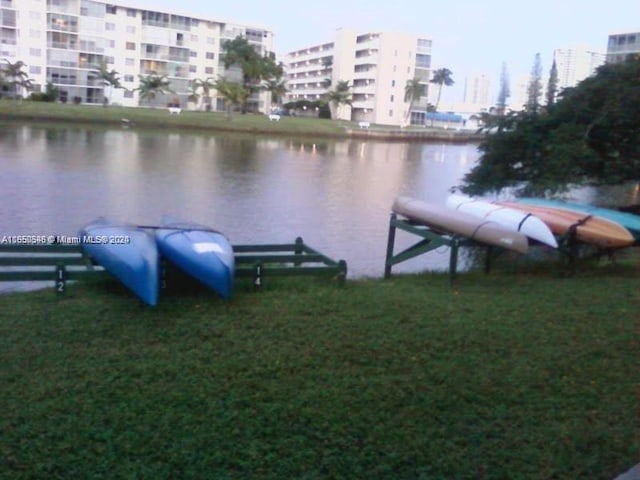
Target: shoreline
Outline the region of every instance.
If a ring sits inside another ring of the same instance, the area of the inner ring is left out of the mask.
[[[28,101],[0,100],[0,121],[36,123],[62,123],[72,125],[103,125],[111,127],[167,129],[217,133],[232,133],[287,137],[309,137],[341,140],[348,139],[379,141],[416,142],[478,143],[485,136],[474,131],[415,127],[401,128],[379,125],[364,129],[359,128],[356,122],[303,117],[294,117],[284,116],[278,121],[269,121],[268,116],[260,114],[234,114],[230,121],[223,112],[209,112],[185,110],[178,115],[169,114],[168,110],[163,108],[128,107],[55,104]]]

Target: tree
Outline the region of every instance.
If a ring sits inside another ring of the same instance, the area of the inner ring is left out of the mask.
[[[407,114],[405,121],[406,125],[410,123],[411,112],[414,102],[419,100],[425,93],[425,85],[421,83],[420,79],[417,77],[407,81],[405,88],[405,94],[404,101],[409,103]]]
[[[104,103],[105,107],[109,103],[111,103],[111,99],[112,93],[114,88],[124,88],[120,83],[119,74],[115,69],[109,70],[106,62],[104,60],[97,69],[93,69],[92,72],[98,80],[100,84],[104,87],[109,90],[109,94],[104,98],[109,100]]]
[[[283,97],[288,91],[286,86],[286,82],[281,78],[272,78],[264,81],[264,89],[271,93],[271,103],[276,105],[280,104]]]
[[[347,81],[342,80],[337,82],[336,87],[332,90],[328,91],[325,95],[327,101],[331,112],[331,118],[338,118],[338,115],[341,105],[352,105],[350,87]]]
[[[584,80],[575,87],[563,90],[557,102],[545,111],[536,114],[526,111],[498,117],[495,133],[488,134],[479,146],[482,153],[479,163],[465,176],[463,190],[470,194],[479,194],[508,187],[517,193],[544,194],[562,191],[572,186],[587,185],[616,185],[640,180],[640,118],[637,114],[640,109],[640,59],[601,66],[595,75]]]
[[[541,77],[542,71],[540,55],[538,52],[535,57],[527,90],[527,103],[525,106],[526,110],[534,114],[538,112],[540,104],[540,99],[542,92],[542,84]]]
[[[230,121],[232,117],[232,110],[234,106],[241,106],[246,104],[246,100],[249,95],[249,93],[241,83],[230,81],[223,77],[219,77],[214,83],[214,87],[217,91],[219,96],[224,99],[227,113],[227,117]]]
[[[248,109],[247,103],[248,99],[252,94],[260,89],[263,81],[275,77],[281,77],[283,73],[283,69],[282,64],[276,64],[275,59],[275,54],[269,52],[264,55],[260,55],[252,45],[243,36],[237,36],[235,39],[226,41],[223,45],[224,59],[224,68],[228,69],[233,66],[239,67],[242,73],[242,85],[244,90],[248,93],[242,105],[242,112],[245,113]]]
[[[148,75],[139,75],[140,85],[135,90],[139,92],[140,101],[147,100],[149,104],[155,99],[157,94],[175,93],[170,87],[170,82],[166,76],[162,76],[152,71],[152,73]]]
[[[502,66],[500,82],[500,88],[497,99],[496,104],[496,115],[504,115],[506,110],[507,102],[511,94],[510,91],[508,71],[506,62],[503,62]]]
[[[556,62],[554,58],[550,72],[548,81],[547,85],[546,96],[546,107],[548,108],[555,103],[556,96],[557,92],[558,80],[558,75]]]
[[[205,79],[194,79],[191,86],[192,90],[192,95],[199,96],[198,92],[202,90],[202,95],[204,102],[204,106],[207,111],[211,110],[211,92],[215,87],[215,81],[212,77],[208,77]]]
[[[438,94],[435,106],[436,112],[439,105],[443,85],[446,86],[451,86],[455,83],[451,77],[452,73],[449,69],[445,68],[440,69],[436,69],[433,73],[433,77],[430,82],[438,85]]]
[[[5,64],[0,67],[1,72],[2,82],[7,90],[11,96],[18,96],[22,97],[21,93],[22,89],[29,91],[33,88],[33,84],[27,73],[22,70],[26,67],[25,63],[19,60],[13,63],[6,59],[4,59]]]

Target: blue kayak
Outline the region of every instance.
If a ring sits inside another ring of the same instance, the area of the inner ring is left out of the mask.
[[[164,219],[163,223],[156,231],[156,239],[160,254],[182,270],[225,298],[229,298],[232,294],[235,269],[235,259],[232,247],[227,239],[223,234],[208,227],[193,223]]]
[[[110,222],[104,218],[100,218],[80,229],[79,234],[83,252],[115,277],[147,304],[153,306],[157,304],[159,293],[159,257],[154,237],[145,231],[134,226]]]
[[[519,198],[515,200],[519,203],[541,206],[559,208],[595,215],[617,223],[623,226],[632,234],[636,241],[640,240],[640,216],[611,209],[596,207],[591,205],[585,204],[567,202],[560,200],[554,200],[539,198]]]

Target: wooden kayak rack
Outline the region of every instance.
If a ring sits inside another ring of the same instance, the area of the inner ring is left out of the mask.
[[[393,266],[444,246],[450,248],[449,257],[449,273],[450,283],[454,281],[457,271],[459,247],[486,247],[486,252],[484,269],[485,273],[489,273],[491,266],[491,259],[499,249],[470,239],[459,235],[436,231],[426,225],[397,217],[396,213],[392,213],[390,218],[384,276],[386,278],[390,278]],[[400,252],[394,254],[396,229],[398,229],[411,233],[422,239]]]
[[[89,258],[84,256],[80,245],[0,245],[0,282],[41,281],[54,281],[56,292],[63,293],[66,289],[67,282],[93,278],[107,278],[111,275],[101,267],[93,264]],[[261,288],[266,277],[301,275],[327,276],[342,282],[347,278],[347,263],[343,260],[335,261],[305,244],[302,238],[298,236],[293,243],[279,244],[233,245],[236,267],[235,274],[236,278],[251,277],[256,290]]]

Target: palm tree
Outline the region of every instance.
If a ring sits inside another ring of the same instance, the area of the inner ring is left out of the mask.
[[[352,105],[350,87],[347,81],[341,80],[337,82],[335,89],[328,91],[325,96],[330,108],[332,118],[338,118],[339,109],[341,105]]]
[[[263,88],[271,93],[271,103],[276,105],[280,104],[283,97],[288,92],[288,88],[286,86],[286,82],[280,77],[275,77],[264,81]]]
[[[434,70],[433,74],[433,78],[429,82],[439,85],[438,94],[435,106],[436,112],[439,105],[442,90],[442,86],[451,86],[455,83],[451,77],[452,73],[449,69],[445,68]]]
[[[220,97],[224,99],[227,113],[227,119],[231,119],[233,107],[245,105],[249,93],[242,84],[230,81],[223,77],[219,77],[214,83],[214,87]]]
[[[206,110],[211,110],[211,95],[210,97],[211,90],[215,89],[215,82],[212,77],[208,77],[205,79],[194,79],[192,82],[192,88],[194,92],[195,92],[201,89],[204,102],[204,106]]]
[[[28,91],[32,89],[33,84],[27,73],[22,70],[26,65],[21,61],[11,62],[7,59],[3,60],[7,63],[0,68],[2,75],[2,83],[8,88],[12,87],[13,91],[12,96],[18,96],[23,88]]]
[[[407,115],[405,119],[405,124],[409,125],[411,112],[414,102],[419,100],[424,95],[425,91],[425,85],[421,83],[421,80],[416,77],[407,81],[405,88],[405,94],[404,101],[410,103],[407,111]]]
[[[140,101],[147,99],[149,105],[155,98],[157,94],[175,93],[170,87],[170,82],[166,76],[161,76],[154,72],[145,76],[139,74],[140,86],[135,89],[139,94]]]
[[[119,73],[113,69],[109,70],[105,61],[102,61],[97,69],[93,69],[91,73],[95,75],[95,77],[99,82],[105,89],[109,88],[109,94],[105,98],[104,104],[106,107],[108,103],[111,103],[111,99],[112,93],[114,88],[125,88],[120,84]]]

